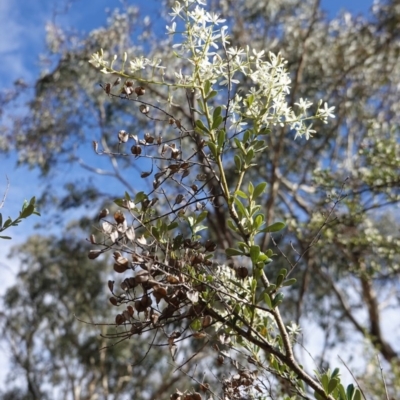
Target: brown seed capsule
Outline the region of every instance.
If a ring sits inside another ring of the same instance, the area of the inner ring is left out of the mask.
[[[141,86],[140,87],[136,87],[135,90],[134,90],[137,96],[141,96],[145,94],[145,88]]]
[[[135,145],[134,144],[131,148],[131,153],[135,155],[137,157],[142,153],[142,149],[141,146]]]
[[[216,250],[217,245],[213,242],[211,240],[207,240],[204,245],[205,249],[205,251],[210,252],[212,252]]]
[[[246,278],[248,275],[248,269],[246,267],[242,266],[241,266],[237,268],[236,273],[237,278],[242,279]]]
[[[89,259],[93,259],[92,260],[97,258],[102,252],[99,250],[90,250],[88,256]]]
[[[148,114],[150,110],[148,106],[143,104],[139,107],[140,112],[144,114]]]
[[[145,143],[152,144],[154,141],[154,137],[150,135],[152,134],[149,133],[145,133],[144,137]]]
[[[106,209],[101,210],[100,214],[99,212],[98,220],[99,220],[106,217],[109,213],[109,210],[105,208]]]
[[[115,272],[119,273],[123,273],[124,272],[129,268],[129,264],[127,263],[114,263],[114,268]]]
[[[131,81],[126,81],[125,84],[127,87],[132,87],[133,86],[133,82]]]
[[[125,317],[121,314],[117,314],[116,319],[115,317],[115,321],[117,325],[121,325],[126,321]]]
[[[118,304],[118,300],[114,297],[110,297],[109,300],[112,305],[117,306]]]
[[[122,224],[125,220],[125,218],[123,214],[123,213],[119,210],[114,213],[114,218],[115,220],[118,224]]]

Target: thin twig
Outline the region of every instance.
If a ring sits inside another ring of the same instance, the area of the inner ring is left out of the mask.
[[[8,176],[6,175],[7,184],[5,192],[2,200],[0,204],[0,210],[4,205],[5,201],[7,197],[10,185],[10,182]]]
[[[378,362],[378,363],[381,373],[382,380],[384,384],[385,393],[386,397],[386,400],[389,400],[389,396],[385,379],[383,372],[383,368],[380,361],[379,355],[378,354],[376,355]]]
[[[349,372],[356,383],[364,399],[367,400],[365,395],[359,383],[354,375],[350,369],[344,361],[339,355],[338,357],[341,361],[345,367]]]

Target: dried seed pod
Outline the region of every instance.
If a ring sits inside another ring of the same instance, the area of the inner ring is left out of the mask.
[[[135,90],[134,90],[137,96],[141,96],[145,94],[145,88],[141,86],[140,87],[136,87]]]
[[[109,211],[106,207],[104,210],[103,208],[99,214],[98,219],[99,220],[105,218],[109,213]]]
[[[212,252],[216,250],[217,244],[210,240],[207,240],[204,245],[206,253],[207,252]]]
[[[246,278],[247,277],[249,273],[247,268],[243,266],[241,266],[236,269],[236,274],[237,278],[242,279]]]
[[[140,284],[149,280],[149,272],[145,270],[141,270],[136,274],[135,278],[135,282],[136,284]]]
[[[108,287],[111,292],[113,292],[114,285],[114,281],[109,280],[108,283]]]
[[[146,114],[148,114],[150,110],[149,107],[149,106],[143,104],[141,105],[140,105],[139,109],[141,113]]]
[[[141,146],[137,145],[133,145],[131,148],[131,153],[137,157],[142,153],[142,149]]]
[[[190,172],[187,168],[186,171],[185,169],[182,175],[181,180],[182,180],[191,173]]]
[[[116,318],[115,319],[116,325],[121,325],[126,321],[123,315],[121,314],[117,314]]]
[[[109,83],[107,83],[104,88],[105,91],[107,95],[109,95],[111,91],[111,84]]]
[[[94,260],[92,259],[96,259],[102,252],[101,250],[90,250],[88,254],[88,258]]]
[[[132,87],[133,86],[133,82],[131,81],[126,81],[125,83],[126,87]]]
[[[114,297],[110,297],[109,300],[112,305],[117,306],[118,306],[118,300]]]
[[[190,186],[192,190],[193,190],[196,194],[198,190],[198,186],[195,184],[194,184]]]
[[[126,95],[129,96],[133,93],[133,88],[125,86],[124,86],[121,91],[121,93]]]
[[[126,143],[129,139],[129,134],[124,130],[120,130],[118,134],[119,143]]]
[[[92,244],[96,244],[96,242],[95,235],[91,234],[90,237],[90,241]]]
[[[210,315],[206,315],[203,319],[202,323],[202,327],[204,328],[209,327],[212,323],[212,317]]]
[[[145,133],[144,138],[145,142],[149,144],[152,144],[154,142],[155,138],[153,136],[152,137],[150,133]]]
[[[175,200],[175,204],[179,204],[183,201],[184,197],[182,194],[178,194]]]
[[[114,263],[114,268],[115,272],[119,273],[123,273],[124,272],[129,268],[129,264],[127,263],[116,263],[118,262]]]
[[[134,309],[133,307],[129,305],[128,307],[127,305],[127,310],[130,316],[133,317],[134,315]]]
[[[125,218],[123,214],[120,210],[119,210],[114,213],[114,218],[117,223],[120,224],[124,223],[125,219]]]
[[[168,275],[167,278],[167,282],[171,284],[175,284],[179,283],[179,279],[176,276],[172,275]]]
[[[114,82],[112,86],[118,86],[120,84],[121,80],[121,79],[119,76]]]
[[[122,314],[126,321],[129,321],[131,316],[129,312],[126,310],[124,310]]]
[[[170,170],[171,174],[178,172],[180,168],[180,165],[178,164],[172,164],[167,167]]]
[[[167,291],[165,287],[157,285],[153,287],[153,293],[157,293],[161,298],[163,298],[167,296]]]

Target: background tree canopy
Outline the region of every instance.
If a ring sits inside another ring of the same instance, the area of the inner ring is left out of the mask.
[[[265,140],[269,150],[262,153],[247,179],[255,184],[267,182],[262,208],[268,226],[279,220],[288,223],[284,233],[260,235],[258,243],[261,249],[273,248],[277,255],[269,267],[276,276],[282,267],[289,269],[298,282],[286,290],[281,310],[286,323],[292,320],[304,328],[296,350],[307,369],[323,371],[343,366],[338,354],[355,375],[367,398],[382,399],[385,395],[379,360],[384,368],[387,391],[394,400],[400,391],[399,304],[399,262],[400,142],[399,138],[400,78],[400,10],[395,0],[376,3],[365,18],[345,13],[329,20],[318,1],[281,1],[223,0],[210,2],[207,8],[222,15],[231,30],[231,45],[281,53],[292,78],[289,105],[294,108],[301,98],[317,105],[321,98],[335,108],[335,119],[326,124],[315,120],[311,139],[297,138],[285,127],[275,126]],[[170,52],[170,38],[163,32],[170,4],[166,2],[152,21],[141,17],[140,9],[127,5],[111,13],[106,25],[83,36],[54,24],[49,25],[44,68],[34,83],[20,80],[1,97],[3,122],[1,127],[0,148],[4,154],[18,154],[18,163],[39,170],[47,189],[38,194],[42,231],[12,252],[22,263],[15,285],[4,294],[1,318],[4,340],[19,377],[12,373],[1,395],[5,399],[81,399],[168,398],[177,386],[182,390],[196,384],[181,373],[174,373],[170,354],[153,347],[146,356],[152,336],[145,334],[115,346],[102,336],[115,332],[114,313],[106,283],[111,276],[110,259],[87,260],[88,238],[97,223],[98,211],[127,192],[133,199],[138,192],[152,190],[155,171],[151,160],[119,156],[127,150],[117,135],[122,129],[143,139],[145,133],[169,139],[165,126],[139,112],[136,104],[106,95],[98,84],[113,84],[116,78],[101,74],[87,61],[102,47],[106,58],[126,51],[129,57],[144,55],[150,59],[162,59],[171,71],[188,68]],[[227,225],[228,214],[218,196],[205,221],[208,237],[216,243],[218,255],[238,241]],[[213,352],[191,342],[180,348],[182,358],[195,354],[199,380],[208,365],[213,372],[206,380],[221,380],[218,374],[229,373],[229,365],[219,365]],[[190,126],[193,117],[189,108],[181,106],[192,99],[176,93],[171,113],[185,126]],[[165,107],[171,92],[148,84],[145,100]],[[227,183],[232,191],[237,173],[231,150],[226,149]],[[282,398],[288,389],[278,381],[270,390],[270,398]],[[215,180],[208,180],[207,193],[216,196],[220,190]],[[94,139],[108,155],[96,156],[91,145]],[[54,236],[47,236],[45,230],[58,225],[63,228]],[[73,171],[60,188],[60,171]],[[309,337],[316,328],[321,335],[317,346]],[[155,212],[162,213],[168,204],[160,198]],[[253,84],[243,75],[242,88]],[[313,359],[301,352],[303,348],[311,350]],[[109,326],[88,325],[107,322]]]

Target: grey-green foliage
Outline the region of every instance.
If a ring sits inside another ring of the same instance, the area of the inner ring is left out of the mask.
[[[25,200],[23,204],[20,212],[18,217],[14,219],[9,216],[4,222],[2,213],[0,213],[0,233],[13,226],[18,226],[22,221],[22,220],[27,218],[32,215],[36,215],[40,216],[40,214],[36,208],[36,200],[33,196],[30,201]],[[0,235],[0,239],[11,239],[11,236],[6,236]],[[2,207],[4,203],[4,199],[1,205]]]
[[[298,253],[305,251],[332,205],[326,194],[337,195],[342,189],[347,198],[340,202],[333,217],[337,217],[322,234],[316,246],[306,253],[294,272],[299,282],[290,292],[287,310],[292,318],[311,317],[325,330],[332,326],[336,335],[327,336],[326,346],[348,341],[356,330],[390,361],[398,362],[391,337],[380,329],[382,317],[378,302],[398,284],[398,269],[399,236],[395,222],[391,228],[381,215],[392,213],[389,206],[399,204],[399,150],[398,135],[399,101],[398,26],[400,18],[395,2],[386,2],[376,6],[373,15],[366,19],[345,14],[330,22],[322,15],[316,1],[286,1],[223,1],[213,4],[231,19],[234,32],[232,43],[244,46],[251,42],[254,47],[282,53],[289,62],[288,67],[292,74],[293,103],[301,97],[317,101],[322,97],[335,106],[336,124],[314,126],[318,133],[312,141],[295,141],[278,127],[268,138],[269,151],[259,163],[253,182],[264,180],[269,183],[264,207],[269,224],[278,218],[286,220],[293,235],[280,239],[279,245],[293,263],[298,256],[286,244],[291,238]],[[95,128],[108,144],[119,129],[141,134],[146,120],[136,117],[129,102],[112,102],[92,84],[98,75],[85,64],[91,53],[100,47],[107,48],[112,54],[129,49],[133,53],[144,53],[134,38],[132,43],[124,21],[133,22],[122,15],[111,20],[108,29],[98,30],[80,41],[81,46],[75,47],[67,41],[62,48],[54,48],[57,67],[39,81],[24,124],[16,124],[3,145],[14,144],[20,151],[21,161],[40,166],[47,172],[60,161],[70,162],[69,155],[77,141],[87,145],[91,137],[83,127]],[[221,247],[233,247],[233,238],[226,225],[222,207],[213,210],[208,222]],[[129,170],[122,169],[134,163],[123,159],[119,172],[111,171],[115,178],[129,185]],[[167,60],[164,44],[154,43],[151,51]],[[266,247],[270,237],[266,235],[260,239],[260,247]],[[356,310],[367,310],[366,317],[361,319]],[[398,298],[392,297],[394,307],[398,308]],[[286,260],[276,261],[287,268]],[[157,126],[149,125],[148,129],[157,130]],[[44,112],[51,107],[52,113]],[[393,221],[397,218],[393,211]]]

